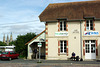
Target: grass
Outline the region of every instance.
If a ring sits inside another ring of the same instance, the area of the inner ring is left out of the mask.
[[[20,55],[19,58],[23,58],[21,59],[26,58],[26,56]]]

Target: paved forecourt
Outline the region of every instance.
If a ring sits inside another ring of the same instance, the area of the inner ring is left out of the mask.
[[[58,64],[44,63],[0,63],[0,67],[100,67],[100,65],[96,64],[95,65],[93,64],[94,65],[90,64],[85,64],[87,65],[83,64]]]
[[[38,63],[37,64],[38,60],[29,60],[17,59],[13,59],[15,60],[7,61],[9,60],[4,60],[0,61],[0,67],[100,67],[100,62],[96,61],[74,61],[60,60],[41,60],[42,63]]]

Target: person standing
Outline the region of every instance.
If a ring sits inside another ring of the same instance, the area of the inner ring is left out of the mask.
[[[37,48],[34,49],[35,59],[37,59]]]

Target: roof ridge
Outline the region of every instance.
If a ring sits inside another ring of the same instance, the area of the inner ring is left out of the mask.
[[[73,4],[78,3],[84,3],[89,2],[87,3],[94,2],[100,1],[100,0],[92,0],[90,1],[81,1],[73,2],[69,2],[57,3],[50,3],[49,5],[61,4],[68,4],[75,3]]]
[[[99,10],[100,5],[100,1],[98,0],[93,0],[95,1],[91,0],[93,1],[88,1],[74,2],[61,3],[57,3],[49,4],[46,8],[39,16],[41,22],[53,21],[57,21],[58,18],[67,18],[68,20],[77,19],[85,19],[82,17],[86,16],[85,17],[95,16],[95,18],[100,18],[99,13],[100,15],[100,8]]]

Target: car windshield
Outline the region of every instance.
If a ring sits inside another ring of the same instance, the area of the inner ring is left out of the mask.
[[[2,54],[8,54],[8,52],[2,52]]]

